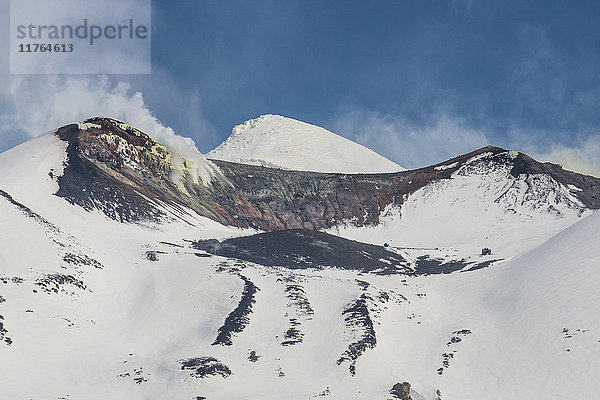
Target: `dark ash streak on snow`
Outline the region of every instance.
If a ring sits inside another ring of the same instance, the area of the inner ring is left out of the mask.
[[[253,284],[249,279],[239,273],[238,275],[244,282],[244,287],[241,299],[237,306],[227,317],[223,325],[219,328],[217,337],[211,345],[220,345],[229,346],[233,345],[232,338],[236,333],[241,333],[250,321],[249,315],[252,311],[252,307],[255,302],[255,294],[260,289]]]
[[[349,370],[352,376],[356,374],[356,363],[359,357],[369,348],[373,348],[377,345],[377,341],[372,319],[371,319],[367,305],[367,299],[365,293],[353,302],[348,305],[344,310],[346,328],[351,332],[358,332],[360,335],[360,339],[350,344],[347,349],[337,361],[337,365],[341,365],[345,360],[350,362]]]

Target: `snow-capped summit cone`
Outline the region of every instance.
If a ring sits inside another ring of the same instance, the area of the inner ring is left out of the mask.
[[[282,116],[266,114],[234,127],[229,138],[208,154],[209,158],[227,161],[285,169],[337,173],[380,173],[405,171],[403,167],[363,146],[320,127]]]

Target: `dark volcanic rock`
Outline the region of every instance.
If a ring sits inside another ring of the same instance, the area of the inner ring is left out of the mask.
[[[225,378],[231,375],[231,370],[226,365],[222,363],[214,357],[198,357],[178,361],[181,363],[181,370],[190,370],[193,377],[199,378],[203,378],[210,375],[219,375]]]
[[[330,267],[386,274],[396,273],[400,271],[411,273],[404,269],[407,265],[406,261],[398,254],[390,252],[383,247],[354,241],[317,231],[305,230],[293,230],[277,231],[254,235],[228,239],[217,245],[213,242],[201,241],[196,247],[222,256],[241,259],[267,266],[281,266],[292,269],[298,269]]]
[[[155,220],[163,214],[139,193],[147,194],[149,199],[161,198],[168,201],[172,199],[160,196],[161,192],[149,190],[140,182],[133,179],[128,181],[124,178],[128,175],[121,155],[109,143],[102,140],[107,134],[117,137],[125,137],[127,141],[134,141],[135,136],[118,129],[110,120],[100,119],[93,119],[87,121],[99,124],[102,128],[96,129],[80,130],[77,124],[68,125],[57,130],[56,135],[68,143],[67,150],[67,160],[63,175],[58,178],[59,189],[55,195],[64,198],[72,204],[76,204],[87,210],[97,209],[105,213],[108,217],[123,222],[146,220]],[[147,149],[151,146],[151,139],[147,138]],[[120,172],[122,176],[115,175]]]
[[[508,165],[513,176],[544,173],[565,186],[572,184],[582,190],[574,193],[585,206],[595,209],[600,208],[600,179],[569,172],[554,164],[542,164],[520,153],[516,157],[505,150],[489,146],[431,167],[397,173],[349,175],[282,170],[213,160],[212,165],[217,173],[210,184],[195,183],[185,175],[179,188],[171,179],[173,168],[169,154],[165,148],[143,133],[118,121],[106,118],[92,118],[84,131],[76,123],[58,129],[56,135],[68,143],[67,151],[68,159],[62,176],[58,178],[59,189],[56,194],[86,209],[99,209],[111,218],[121,221],[161,220],[165,213],[157,204],[167,204],[176,209],[189,208],[204,216],[227,225],[257,228],[268,231],[287,229],[306,229],[317,230],[331,227],[344,222],[359,226],[379,224],[382,211],[391,204],[401,205],[408,195],[432,182],[447,179],[468,160],[483,153],[491,154],[492,162]]]
[[[394,398],[401,400],[412,400],[411,391],[411,385],[407,382],[403,382],[401,383],[396,383],[389,392],[394,396]]]
[[[265,266],[282,267],[293,269],[302,269],[330,267],[379,274],[379,275],[398,274],[413,276],[440,274],[447,274],[458,271],[467,272],[487,267],[502,259],[489,260],[479,263],[473,261],[436,259],[426,255],[420,256],[411,264],[400,255],[391,251],[389,247],[379,246],[351,240],[318,231],[295,229],[270,232],[228,239],[221,242],[215,239],[200,240],[193,243],[194,248],[216,255],[248,261]],[[468,270],[463,269],[471,265]]]

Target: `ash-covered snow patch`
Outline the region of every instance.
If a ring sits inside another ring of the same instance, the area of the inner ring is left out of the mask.
[[[449,261],[432,258],[426,255],[417,257],[414,274],[415,275],[448,274],[454,272],[459,271],[472,263],[465,260],[449,260]]]
[[[379,324],[379,321],[382,311],[388,309],[388,303],[392,303],[398,305],[400,305],[405,302],[409,302],[407,298],[401,294],[398,293],[394,290],[383,290],[378,288],[363,280],[356,279],[355,281],[359,289],[362,293],[361,296],[365,301],[371,318],[374,323]]]
[[[8,336],[8,332],[4,325],[3,320],[4,322],[4,318],[1,314],[0,317],[0,341],[2,341],[6,343],[9,347],[12,343],[12,338]]]
[[[237,275],[244,281],[244,287],[241,299],[236,308],[227,316],[223,325],[219,328],[217,337],[211,345],[217,345],[230,346],[233,344],[232,339],[234,335],[242,332],[250,321],[249,315],[252,313],[252,307],[255,302],[255,294],[260,289],[253,284],[248,278],[240,274]]]
[[[289,320],[290,326],[284,334],[284,340],[280,345],[285,346],[294,345],[303,342],[303,338],[304,334],[297,328],[301,325],[294,317]]]
[[[471,331],[467,329],[462,329],[464,330],[454,331],[450,339],[446,344],[447,347],[451,349],[446,352],[442,354],[442,365],[437,371],[439,375],[443,375],[444,369],[446,369],[450,366],[450,362],[458,351],[459,350],[455,348],[457,344],[461,343],[464,337],[471,334]]]
[[[44,218],[40,215],[36,213],[26,206],[17,201],[8,193],[0,189],[0,196],[4,197],[8,201],[15,206],[26,216],[34,220],[42,225],[47,229],[55,233],[60,230],[53,224]]]
[[[232,374],[231,369],[214,357],[205,356],[203,357],[199,357],[181,360],[178,361],[181,365],[181,370],[191,371],[191,376],[197,378],[204,378],[207,376],[214,376],[219,375],[226,378]]]
[[[343,312],[345,323],[347,333],[355,339],[337,361],[337,366],[347,361],[349,362],[349,370],[352,376],[356,374],[356,363],[359,357],[369,348],[374,348],[377,344],[376,334],[374,329],[373,322],[369,313],[366,295],[364,294],[348,305]]]
[[[486,268],[493,265],[495,263],[501,261],[503,261],[503,259],[491,259],[493,260],[489,260],[478,263],[467,269],[463,270],[460,271],[462,272],[468,272]]]
[[[63,257],[63,261],[69,264],[77,266],[87,266],[92,267],[98,269],[103,269],[103,265],[96,260],[84,254],[80,254],[66,253]]]
[[[4,284],[12,283],[16,285],[19,285],[23,283],[24,281],[24,279],[20,277],[15,276],[13,277],[0,276],[0,282]]]
[[[45,292],[49,294],[56,293],[64,293],[74,295],[75,292],[66,290],[68,286],[73,287],[83,290],[87,289],[83,281],[70,274],[53,273],[55,274],[47,274],[40,278],[36,279],[35,284],[41,288]]]
[[[280,344],[284,346],[294,345],[303,342],[304,333],[301,331],[301,327],[304,322],[312,319],[314,312],[303,287],[299,282],[298,278],[293,276],[278,277],[278,282],[286,282],[285,293],[287,301],[286,313],[285,315],[289,320],[289,327],[283,335],[284,341]]]

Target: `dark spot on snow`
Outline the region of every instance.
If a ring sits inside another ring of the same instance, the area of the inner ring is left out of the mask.
[[[568,339],[569,339],[584,333],[589,332],[589,330],[587,329],[581,329],[579,328],[575,329],[563,328],[562,333],[563,333],[565,338]]]
[[[454,353],[443,353],[442,355],[443,361],[442,363],[444,368],[448,368],[450,364],[450,358],[451,360],[454,356]]]
[[[254,362],[258,361],[258,360],[260,357],[261,356],[257,354],[255,350],[251,350],[253,351],[250,351],[248,358],[249,361]]]
[[[24,279],[19,277],[14,277],[11,279],[13,283],[19,285],[23,283],[24,281]]]
[[[360,289],[364,291],[367,290],[370,285],[369,283],[358,279],[355,280],[358,285]]]
[[[242,275],[239,275],[244,282],[244,288],[242,293],[242,297],[236,308],[227,316],[223,325],[219,328],[217,337],[211,345],[219,345],[232,346],[232,338],[234,334],[242,332],[250,320],[249,315],[252,311],[252,307],[255,302],[255,293],[259,290],[249,279]]]
[[[192,371],[191,376],[198,378],[203,378],[210,375],[219,375],[225,378],[232,374],[231,370],[226,365],[222,363],[214,357],[204,356],[206,357],[200,357],[183,360],[178,360],[181,365],[181,370],[187,370]]]
[[[284,333],[284,338],[287,339],[280,344],[284,346],[294,345],[302,342],[303,334],[297,328],[292,326]]]
[[[466,329],[462,330],[461,330],[453,332],[454,334],[461,335],[468,335],[472,333],[470,330]]]
[[[449,347],[452,344],[461,342],[462,340],[461,338],[457,336],[453,336],[447,344]]]
[[[138,367],[140,368],[134,368],[133,370],[127,371],[116,376],[122,378],[133,377],[132,381],[137,384],[141,384],[147,382],[149,377],[149,374],[144,374],[143,367]]]
[[[209,253],[216,254],[220,247],[220,241],[216,239],[206,239],[204,240],[200,240],[192,242],[192,246],[197,249],[205,251]]]

